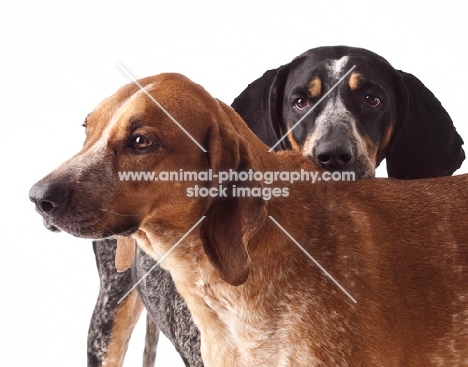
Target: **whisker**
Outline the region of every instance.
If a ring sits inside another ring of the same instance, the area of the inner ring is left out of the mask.
[[[116,215],[123,216],[127,216],[132,217],[139,216],[136,214],[133,215],[129,214],[123,214],[115,212],[110,210],[105,209],[101,209],[99,210],[104,211],[112,213]]]

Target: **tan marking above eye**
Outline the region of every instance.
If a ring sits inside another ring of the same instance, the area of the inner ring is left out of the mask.
[[[358,72],[352,72],[348,83],[349,83],[349,87],[352,91],[358,89],[366,80],[364,76]]]
[[[321,79],[317,76],[316,76],[309,82],[308,86],[308,90],[311,98],[315,98],[321,95]]]

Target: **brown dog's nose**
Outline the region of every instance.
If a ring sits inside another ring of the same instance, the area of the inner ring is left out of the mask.
[[[31,201],[35,203],[37,209],[41,214],[46,216],[53,217],[58,214],[65,205],[67,201],[68,197],[68,190],[62,184],[52,183],[39,182],[32,186],[29,192],[29,197]]]
[[[315,156],[318,163],[321,167],[328,169],[335,170],[339,170],[345,168],[351,164],[353,160],[353,150],[352,145],[348,142],[341,142],[327,141],[317,144],[315,152]]]

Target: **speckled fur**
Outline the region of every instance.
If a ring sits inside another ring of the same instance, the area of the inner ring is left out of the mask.
[[[190,313],[185,303],[177,291],[169,273],[157,265],[139,285],[137,288],[149,313],[165,336],[171,341],[183,360],[186,366],[195,367],[201,367],[203,364],[200,353],[200,335],[198,330],[191,318]],[[132,275],[135,279],[139,279],[151,269],[156,261],[144,253],[141,249],[137,247],[136,257],[132,270]]]
[[[99,273],[101,288],[91,321],[88,336],[88,367],[103,367],[107,349],[111,339],[114,324],[119,321],[116,317],[119,306],[117,302],[137,281],[153,267],[155,261],[138,248],[132,268],[119,274],[115,269],[114,261],[116,249],[116,239],[107,239],[103,240],[92,241]],[[158,266],[138,285],[137,289],[151,318],[147,319],[147,335],[156,334],[160,331],[171,341],[187,367],[203,367],[200,352],[200,337],[199,332],[192,320],[186,305],[176,290],[173,282],[168,272]],[[155,360],[155,350],[157,342],[152,341],[147,344],[144,355],[144,367],[154,366]],[[127,344],[122,349],[123,353],[127,348]],[[157,340],[157,335],[151,338]]]

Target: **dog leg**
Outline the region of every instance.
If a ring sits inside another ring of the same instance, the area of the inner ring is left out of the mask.
[[[119,273],[115,270],[116,239],[93,241],[93,247],[95,254],[100,280],[100,290],[89,328],[88,337],[88,367],[99,367],[103,366],[114,367],[122,367],[125,355],[131,334],[143,308],[141,300],[136,290],[119,304],[117,303],[133,284],[131,270]]]
[[[157,325],[151,318],[149,314],[147,314],[146,323],[146,329],[145,348],[143,358],[143,367],[154,367],[155,363],[157,347],[159,339],[159,333],[160,331]]]

